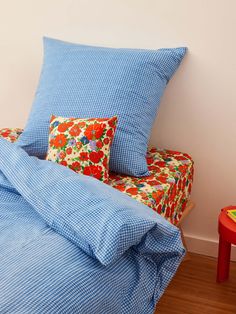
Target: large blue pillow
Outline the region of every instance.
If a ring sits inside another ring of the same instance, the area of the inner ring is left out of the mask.
[[[44,61],[37,91],[30,115],[25,129],[18,142],[29,154],[44,158],[47,152],[49,123],[51,113],[58,116],[83,118],[94,117],[105,117],[118,116],[118,126],[111,150],[110,167],[112,171],[135,176],[147,176],[148,172],[145,156],[152,126],[154,121],[161,97],[168,82],[178,67],[186,51],[186,48],[161,49],[157,50],[103,48],[69,43],[44,37]]]

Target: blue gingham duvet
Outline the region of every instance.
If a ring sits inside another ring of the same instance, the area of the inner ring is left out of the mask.
[[[178,230],[149,208],[118,191],[92,178],[77,174],[63,166],[28,156],[23,149],[0,138],[0,313],[19,314],[69,314],[73,313],[90,314],[108,314],[125,313],[144,314],[153,313],[157,302],[174,274],[184,255],[184,251]]]

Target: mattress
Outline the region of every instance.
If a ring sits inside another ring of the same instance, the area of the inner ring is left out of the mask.
[[[190,196],[192,186],[194,169],[192,159],[188,154],[170,150],[158,149],[153,147],[148,150],[147,157],[148,168],[151,174],[151,176],[139,178],[112,173],[110,175],[109,185],[152,208],[173,224],[177,225],[183,214]],[[16,141],[23,130],[18,128],[12,129],[6,128],[0,130],[0,136],[12,142]]]

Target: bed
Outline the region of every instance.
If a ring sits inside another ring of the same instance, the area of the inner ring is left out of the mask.
[[[20,148],[8,142],[17,143],[17,139],[21,133],[22,129],[1,129],[0,134],[0,166],[1,170],[0,181],[1,202],[0,207],[0,244],[1,260],[0,287],[0,313],[56,313],[153,313],[157,302],[175,273],[184,255],[180,231],[173,225],[178,225],[188,209],[193,176],[193,161],[187,154],[166,150],[149,149],[147,160],[151,174],[149,177],[137,178],[110,173],[109,185],[93,180],[80,182],[80,176],[65,167],[29,156]],[[75,213],[67,206],[76,193],[80,211]],[[90,224],[81,240],[81,229],[77,230],[78,220],[84,225]],[[92,222],[85,219],[84,208],[96,216]],[[72,197],[71,192],[75,187],[72,180],[76,180],[76,191]],[[85,193],[92,190],[94,199],[90,201],[91,195]],[[63,207],[63,215],[58,215],[59,207]],[[96,223],[101,226],[101,230],[97,230]],[[155,210],[165,218],[155,214]],[[81,192],[85,185],[89,187]],[[108,186],[108,191],[104,190],[104,186]],[[103,251],[109,247],[109,253]],[[125,239],[132,234],[132,239]],[[106,211],[104,215],[103,209],[105,205]],[[109,227],[112,231],[108,234]],[[121,216],[115,216],[122,212]]]
[[[165,88],[179,66],[187,51],[186,47],[167,48],[150,50],[142,49],[94,47],[44,37],[44,58],[39,82],[30,114],[24,129],[4,129],[0,130],[0,309],[0,313],[39,314],[72,314],[76,313],[91,314],[149,314],[154,313],[156,305],[175,273],[185,254],[179,225],[192,206],[189,202],[193,173],[193,163],[189,155],[167,150],[147,149],[151,131]]]

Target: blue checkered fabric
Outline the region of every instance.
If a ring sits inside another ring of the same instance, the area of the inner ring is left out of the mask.
[[[86,118],[91,117],[105,117],[118,116],[118,125],[111,151],[110,167],[112,171],[135,176],[148,176],[148,171],[145,157],[151,130],[163,92],[168,82],[178,67],[186,51],[186,48],[161,49],[157,50],[125,49],[119,49],[96,47],[72,44],[52,39],[44,38],[44,61],[40,80],[30,115],[24,131],[19,140],[19,145],[23,147],[29,154],[44,158],[48,147],[48,134],[50,115],[53,114],[58,116]]]
[[[0,313],[38,314],[109,313],[113,314],[144,313],[153,313],[156,304],[175,272],[184,254],[179,230],[149,208],[118,191],[92,178],[77,174],[67,168],[51,162],[28,156],[24,150],[4,140],[0,139],[0,257],[1,262],[0,283]]]

